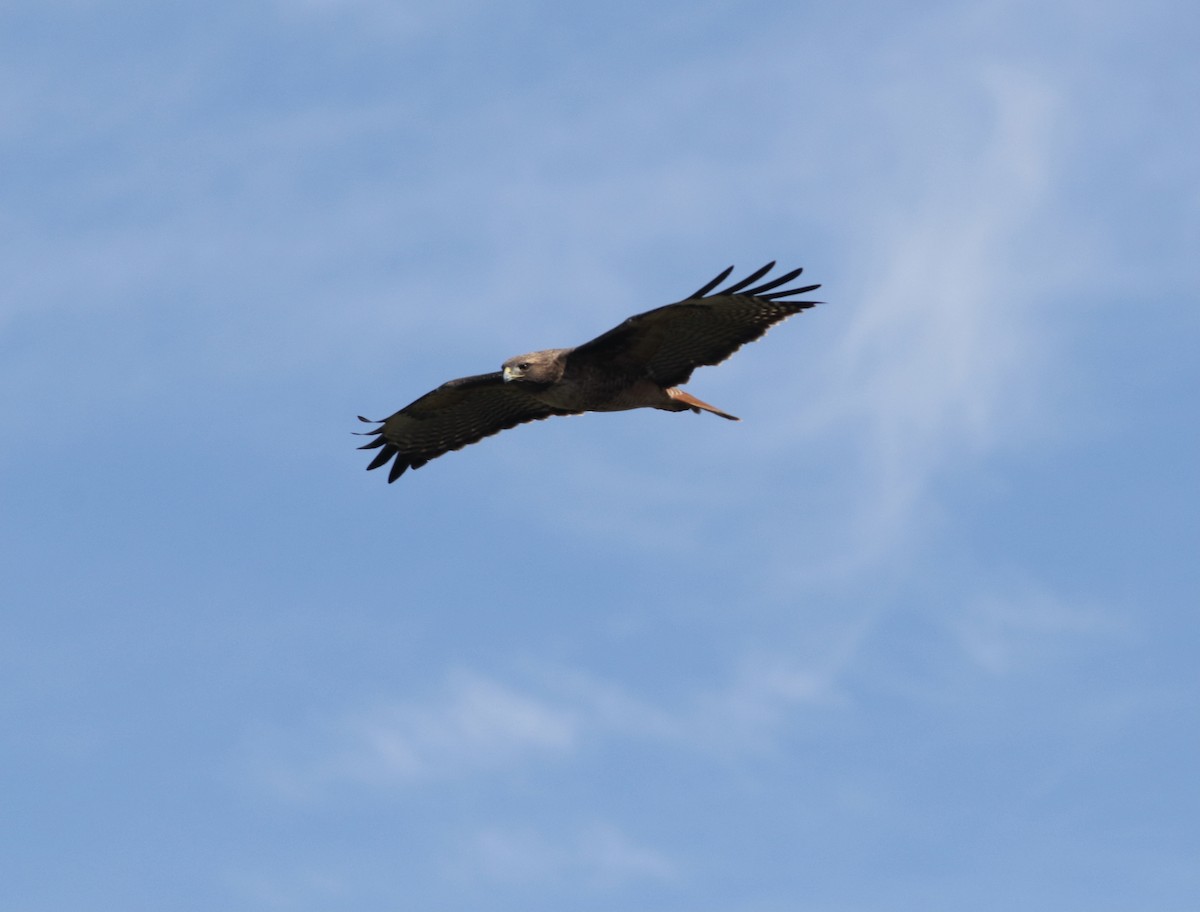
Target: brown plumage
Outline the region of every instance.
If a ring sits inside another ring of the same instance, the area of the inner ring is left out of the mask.
[[[679,389],[697,367],[721,363],[741,346],[762,336],[772,325],[819,302],[788,299],[818,289],[819,284],[777,291],[802,273],[800,268],[751,288],[776,265],[772,262],[723,290],[713,291],[731,274],[733,266],[683,300],[629,318],[615,328],[576,348],[544,350],[511,358],[497,372],[451,380],[379,423],[380,427],[366,433],[376,437],[360,449],[380,449],[367,469],[372,470],[391,462],[389,482],[439,456],[516,425],[553,416],[648,407],[671,411],[707,411],[731,420],[739,420]]]

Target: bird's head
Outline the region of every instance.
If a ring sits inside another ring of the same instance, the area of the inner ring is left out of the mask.
[[[557,349],[531,353],[510,358],[502,365],[502,374],[505,382],[516,382],[537,385],[547,385],[559,381],[563,372],[563,364],[559,356],[569,350]]]

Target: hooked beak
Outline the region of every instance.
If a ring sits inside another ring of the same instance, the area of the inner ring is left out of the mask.
[[[510,366],[504,366],[502,372],[503,381],[508,382],[512,381],[516,374]]]

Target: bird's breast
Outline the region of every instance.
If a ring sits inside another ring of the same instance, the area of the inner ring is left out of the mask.
[[[642,376],[632,376],[620,371],[589,370],[566,375],[557,383],[538,393],[538,398],[550,405],[574,411],[613,411],[649,407],[671,407],[672,403],[661,386]]]

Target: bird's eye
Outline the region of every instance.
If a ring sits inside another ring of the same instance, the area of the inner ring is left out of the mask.
[[[529,362],[522,362],[518,364],[518,368],[522,371],[527,371],[531,366]]]

